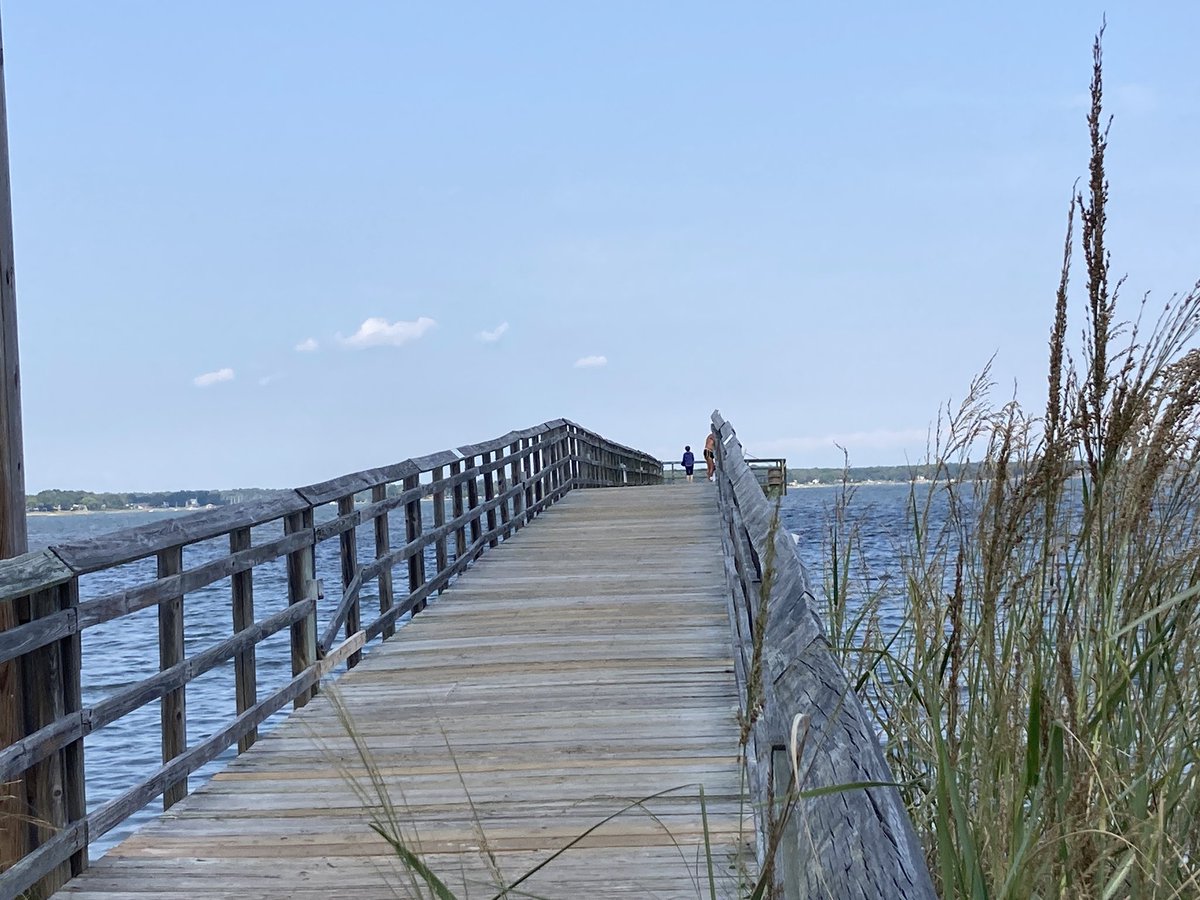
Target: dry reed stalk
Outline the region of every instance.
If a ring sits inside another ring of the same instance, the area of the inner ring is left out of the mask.
[[[1050,333],[1045,416],[1033,417],[1012,401],[995,408],[989,399],[990,363],[957,409],[939,415],[928,460],[938,482],[934,490],[914,484],[901,559],[907,632],[878,637],[864,651],[867,679],[894,774],[901,783],[944,896],[1186,898],[1200,891],[1200,653],[1193,639],[1200,625],[1200,285],[1168,302],[1152,319],[1146,297],[1131,322],[1120,322],[1107,238],[1109,121],[1103,115],[1102,29],[1094,44],[1088,131],[1091,150],[1086,195],[1073,192]],[[1068,299],[1076,211],[1081,224],[1086,322],[1078,360],[1068,350]],[[839,555],[839,573],[854,563]]]

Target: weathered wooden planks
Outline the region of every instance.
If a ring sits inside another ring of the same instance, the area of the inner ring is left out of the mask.
[[[741,446],[732,427],[715,411],[711,420],[717,438],[718,486],[725,531],[721,539],[731,565],[725,568],[734,602],[732,613],[740,682],[752,676],[748,671],[754,634],[762,634],[761,713],[752,730],[751,788],[760,817],[759,832],[782,829],[774,876],[783,898],[842,897],[936,898],[922,850],[898,791],[891,787],[851,788],[799,799],[788,755],[796,716],[805,723],[798,750],[799,789],[805,791],[864,783],[889,784],[893,781],[875,732],[846,677],[830,653],[824,631],[811,610],[807,576],[794,551],[790,535],[774,521],[775,508],[744,461]],[[763,584],[769,584],[765,606],[761,605]],[[790,813],[784,812],[789,795],[794,803]]]
[[[631,800],[678,788],[645,804],[656,818],[636,810],[617,817],[520,887],[540,897],[708,896],[694,879],[704,870],[702,826],[697,784],[704,783],[721,896],[733,896],[734,859],[751,835],[740,789],[734,683],[714,490],[699,485],[572,493],[463,574],[451,589],[338,682],[339,695],[405,822],[415,823],[423,855],[460,894],[463,881],[481,897],[491,879],[479,849],[481,827],[504,875],[514,878]],[[362,897],[406,895],[409,883],[384,843],[370,832],[363,800],[348,787],[347,776],[366,778],[352,741],[329,698],[319,695],[215,778],[70,882],[62,894],[83,897]]]
[[[282,493],[260,502],[199,513],[23,556],[0,565],[0,599],[15,611],[14,627],[0,631],[0,663],[14,662],[0,673],[0,692],[20,690],[27,713],[7,719],[19,726],[0,743],[0,768],[11,778],[25,776],[30,841],[40,848],[28,864],[0,874],[0,895],[19,894],[37,877],[69,862],[72,873],[87,865],[77,841],[94,839],[163,789],[167,807],[186,793],[188,773],[221,752],[220,740],[237,741],[242,752],[254,741],[257,724],[286,701],[302,706],[318,690],[319,678],[339,658],[354,666],[366,639],[390,634],[400,616],[417,611],[484,552],[579,485],[575,453],[581,441],[612,464],[593,473],[592,487],[627,482],[623,472],[630,468],[660,481],[662,468],[649,456],[612,443],[562,419],[489,441],[476,455],[447,450]],[[84,821],[82,738],[110,721],[154,700],[160,700],[163,766]],[[83,629],[157,605],[160,622],[160,672],[85,709],[80,704],[80,633]],[[183,726],[187,683],[236,652],[236,718],[210,739],[188,749]],[[183,658],[182,608],[188,593],[229,577],[233,637]],[[253,647],[266,633],[290,625],[294,681],[267,698],[257,698]],[[156,579],[78,604],[79,576],[155,555],[158,565]],[[288,613],[254,621],[253,568],[280,558],[287,558]],[[342,589],[321,636],[316,634],[316,605],[325,598],[312,568],[316,545],[337,537],[342,561]],[[183,567],[183,547],[227,535],[229,554],[191,568]],[[376,528],[376,559],[359,564],[354,531],[370,520]],[[387,545],[387,514],[403,507],[408,527],[405,545],[392,551]],[[371,580],[378,585],[381,611],[369,624],[362,624],[360,593]],[[406,562],[410,593],[396,603],[391,570]],[[255,544],[252,528],[282,521],[285,536]],[[316,526],[313,510],[329,502],[337,503],[337,517]],[[422,521],[421,500],[432,496],[437,503],[431,528]],[[456,518],[446,523],[441,498],[454,492]],[[60,605],[35,601],[49,590],[73,599]],[[435,545],[436,571],[425,572],[424,549]],[[40,823],[50,823],[72,835],[70,841],[59,839]],[[510,469],[528,474],[509,487],[503,474]],[[451,563],[447,538],[454,532],[458,553]],[[339,648],[332,647],[343,624],[349,637]],[[389,485],[402,480],[405,490],[389,497]],[[369,489],[371,503],[358,505]],[[464,488],[469,496],[469,508],[463,509]]]

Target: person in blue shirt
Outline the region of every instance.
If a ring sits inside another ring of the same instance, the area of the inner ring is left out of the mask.
[[[695,462],[694,456],[688,444],[685,449],[682,459],[682,464],[686,473],[686,479],[689,483],[693,481],[694,462]]]

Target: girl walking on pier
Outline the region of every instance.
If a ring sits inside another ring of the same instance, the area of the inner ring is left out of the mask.
[[[694,455],[690,449],[690,445],[686,445],[682,460],[682,464],[686,473],[686,482],[693,482],[694,461],[695,463]]]

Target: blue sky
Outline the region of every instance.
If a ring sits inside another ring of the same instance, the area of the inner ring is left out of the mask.
[[[28,488],[85,487],[101,490],[296,485],[500,434],[560,415],[667,458],[702,442],[711,409],[720,407],[753,453],[785,454],[794,465],[838,465],[840,441],[859,465],[917,459],[940,403],[958,397],[991,356],[1002,393],[1041,403],[1046,342],[1071,183],[1087,169],[1085,106],[1092,37],[1107,10],[1106,83],[1112,127],[1110,241],[1129,296],[1167,297],[1200,277],[1200,76],[1194,63],[1200,3],[840,4],[21,2],[3,5]]]

